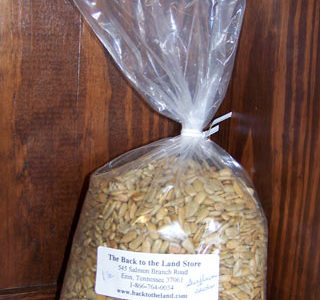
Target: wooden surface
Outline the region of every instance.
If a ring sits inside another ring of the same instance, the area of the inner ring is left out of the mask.
[[[21,288],[16,294],[22,294],[25,287],[56,283],[62,268],[67,242],[70,236],[86,187],[88,175],[95,169],[111,159],[131,149],[174,133],[177,125],[152,112],[149,108],[128,85],[105,53],[103,47],[84,23],[70,1],[36,0],[29,1],[5,0],[0,3],[0,87],[1,91],[0,112],[0,159],[1,163],[0,188],[0,289]],[[0,294],[7,294],[9,290],[1,290]],[[30,300],[36,296],[30,294]]]
[[[57,282],[61,281],[72,234],[87,185],[88,174],[105,162],[130,149],[178,132],[177,125],[152,112],[128,85],[69,0],[2,0],[0,11],[0,211],[0,299],[52,299]],[[316,0],[262,0],[258,1],[248,0],[244,24],[234,72],[228,93],[219,114],[231,109],[235,114],[230,127],[226,121],[215,139],[245,166],[254,181],[269,222],[268,300],[317,300],[320,295],[320,168],[319,156],[320,148],[319,100],[320,86],[320,2]]]
[[[0,300],[6,299],[7,300],[12,300],[10,299],[19,300],[51,300],[56,298],[56,293],[57,287],[56,283],[52,283],[54,284],[47,285],[43,284],[39,286],[22,287],[18,288],[14,288],[4,289],[0,290]]]
[[[320,299],[320,185],[320,121],[320,1],[315,0],[301,1],[286,0],[282,1],[268,0],[252,1],[248,0],[244,24],[232,82],[224,106],[224,110],[230,109],[238,114],[232,121],[231,129],[220,139],[230,153],[240,161],[252,177],[259,194],[269,222],[268,283],[268,299],[286,300],[313,300]]]

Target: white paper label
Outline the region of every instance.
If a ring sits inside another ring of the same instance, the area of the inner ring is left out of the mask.
[[[182,255],[172,254],[159,254],[125,251],[101,246],[98,248],[97,259],[97,267],[95,291],[99,294],[121,299],[134,300],[168,299],[209,300],[218,300],[219,274],[219,251],[209,254],[186,254]]]

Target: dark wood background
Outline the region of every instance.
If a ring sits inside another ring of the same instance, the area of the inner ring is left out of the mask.
[[[154,113],[128,85],[98,41],[69,0],[2,0],[0,7],[0,229],[0,299],[53,299],[62,277],[72,234],[88,182],[88,174],[105,162],[126,151],[166,136],[172,136],[179,132],[178,125]],[[320,299],[320,162],[319,158],[320,146],[319,102],[320,98],[320,0],[248,0],[244,24],[234,72],[227,96],[218,114],[232,110],[235,114],[231,122],[225,122],[215,140],[232,154],[248,171],[256,186],[269,222],[268,300]]]

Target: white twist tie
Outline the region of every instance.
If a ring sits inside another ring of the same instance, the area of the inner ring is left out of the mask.
[[[232,112],[230,112],[220,117],[215,119],[210,125],[209,129],[203,132],[197,129],[193,129],[183,128],[181,132],[182,137],[183,136],[194,137],[198,138],[199,137],[204,137],[206,138],[218,132],[219,130],[219,125],[216,125],[227,119],[231,118],[232,114]]]

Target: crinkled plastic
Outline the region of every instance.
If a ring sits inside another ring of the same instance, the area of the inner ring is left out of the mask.
[[[202,1],[188,0],[139,1],[135,0],[92,0],[74,0],[84,16],[119,67],[137,90],[141,93],[151,106],[159,112],[189,128],[203,129],[213,117],[225,95],[232,70],[243,17],[245,4],[245,0],[206,0]]]
[[[135,252],[200,255],[219,252],[219,299],[265,299],[267,231],[265,217],[255,191],[247,174],[233,158],[201,132],[211,121],[225,95],[231,75],[245,7],[245,0],[144,0],[73,0],[126,77],[153,108],[160,113],[180,123],[184,134],[159,141],[129,152],[108,163],[92,175],[89,189],[74,239],[68,268],[65,276],[61,299],[121,299],[119,295],[98,295],[94,289],[97,264],[97,248],[101,246]],[[199,294],[196,300],[205,299]],[[124,299],[141,299],[132,297]]]

